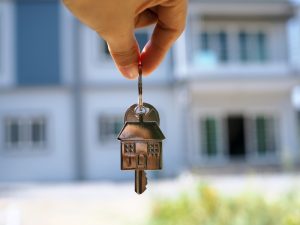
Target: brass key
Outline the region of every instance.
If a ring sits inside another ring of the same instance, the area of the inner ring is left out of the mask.
[[[139,66],[139,85],[138,83],[139,99],[138,104],[135,104],[128,108],[124,117],[124,125],[118,137],[121,143],[121,170],[135,170],[135,192],[139,194],[143,193],[146,190],[147,180],[146,174],[144,170],[160,170],[162,167],[162,141],[165,137],[159,127],[160,119],[157,110],[151,105],[142,101],[142,75],[141,66]]]
[[[135,170],[135,192],[139,194],[142,194],[146,189],[147,181],[146,172],[143,170]]]

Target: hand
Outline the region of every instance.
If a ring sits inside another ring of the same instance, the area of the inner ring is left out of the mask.
[[[152,72],[160,63],[173,43],[179,36],[184,31],[187,7],[187,0],[63,0],[65,4],[79,20],[97,32],[107,43],[112,57],[121,73],[126,77],[130,79],[136,78],[138,74],[137,64],[141,59],[143,66],[143,74],[146,75]],[[151,24],[156,24],[154,31],[150,40],[143,49],[141,53],[134,35],[134,29],[150,25]]]

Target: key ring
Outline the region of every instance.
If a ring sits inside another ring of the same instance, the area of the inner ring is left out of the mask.
[[[142,66],[140,62],[138,65],[138,97],[139,95],[138,100],[138,106],[140,111],[141,111],[143,107],[142,90]]]
[[[138,65],[138,104],[135,110],[136,114],[140,115],[141,114],[145,114],[146,112],[146,110],[144,106],[143,105],[143,100],[142,93],[143,95],[142,88],[143,90],[142,81],[142,65],[140,62]]]

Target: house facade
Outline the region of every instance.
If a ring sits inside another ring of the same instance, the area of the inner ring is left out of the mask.
[[[174,70],[176,76],[186,84],[188,99],[187,107],[189,112],[190,126],[189,140],[190,146],[189,162],[197,167],[234,164],[233,162],[250,165],[254,167],[262,165],[279,165],[284,167],[299,163],[299,141],[296,108],[292,101],[294,91],[299,82],[299,11],[291,2],[283,1],[269,1],[253,2],[247,1],[223,2],[194,1],[190,8],[189,27],[177,45],[178,60],[185,63]],[[184,56],[179,53],[184,51],[189,53]]]
[[[163,170],[149,173],[150,177],[165,177],[177,175],[184,170],[203,171],[210,168],[220,170],[238,166],[254,168],[265,167],[288,169],[296,167],[300,162],[299,121],[297,100],[299,95],[297,91],[300,81],[300,10],[299,3],[281,0],[247,1],[217,1],[191,0],[189,4],[189,14],[186,29],[158,69],[150,76],[144,79],[144,100],[156,107],[160,114],[161,128],[166,137],[163,144]],[[116,69],[109,55],[105,42],[92,31],[75,20],[58,0],[7,1],[0,2],[0,181],[51,181],[85,179],[120,180],[129,178],[133,174],[120,171],[120,145],[116,138],[123,125],[123,117],[126,109],[137,101],[137,82],[124,79]],[[146,43],[151,33],[151,28],[136,31],[136,36],[141,47]]]

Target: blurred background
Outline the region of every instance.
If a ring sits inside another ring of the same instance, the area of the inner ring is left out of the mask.
[[[0,0],[0,225],[129,224],[176,224],[273,225],[277,224],[300,225],[299,167],[300,161],[300,2],[284,0],[190,0],[186,30],[176,42],[159,68],[144,80],[144,100],[157,108],[160,114],[162,130],[167,138],[163,144],[163,170],[148,172],[148,188],[145,193],[139,196],[134,193],[134,171],[120,171],[120,145],[116,137],[123,125],[123,116],[127,108],[137,102],[137,82],[124,79],[115,67],[104,41],[94,32],[76,20],[58,0]],[[149,39],[153,27],[135,31],[141,49]]]

